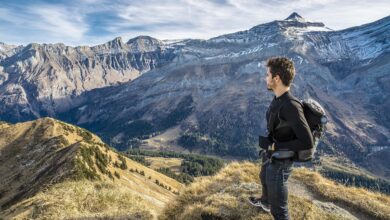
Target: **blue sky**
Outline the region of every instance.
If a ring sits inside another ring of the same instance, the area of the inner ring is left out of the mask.
[[[9,44],[21,44],[25,45],[32,42],[41,43],[56,43],[60,42],[70,45],[93,45],[100,44],[120,36],[126,41],[131,38],[141,35],[148,35],[162,40],[167,39],[198,38],[206,39],[220,35],[248,29],[256,25],[276,20],[282,20],[295,11],[309,21],[322,21],[327,27],[337,30],[371,22],[390,15],[390,0],[384,0],[371,1],[365,0],[262,0],[211,0],[207,1],[201,0],[133,0],[129,1],[119,0],[64,0],[60,1],[46,0],[0,0],[0,41]]]

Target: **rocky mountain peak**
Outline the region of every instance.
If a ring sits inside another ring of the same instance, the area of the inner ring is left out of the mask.
[[[116,38],[106,43],[110,48],[123,48],[124,44],[122,40],[122,37],[116,37]]]
[[[254,38],[257,39],[261,36],[268,36],[280,33],[285,33],[286,31],[290,32],[286,35],[292,35],[301,34],[305,32],[316,31],[329,31],[332,29],[327,28],[324,23],[320,22],[313,22],[307,20],[297,13],[293,11],[293,13],[289,15],[286,19],[282,20],[275,20],[271,22],[263,24],[260,24],[249,29],[249,33],[254,33],[257,37]],[[243,31],[238,35],[242,35]],[[275,39],[275,35],[273,38]],[[262,39],[262,37],[259,38]]]
[[[292,14],[285,19],[283,20],[291,21],[306,22],[306,20],[300,15],[296,12],[293,12]]]
[[[18,46],[6,44],[7,43],[0,42],[0,60],[13,55],[19,47],[20,48],[24,46]]]
[[[161,42],[157,39],[149,36],[144,35],[140,35],[140,36],[135,37],[131,39],[127,42],[127,44],[131,44],[135,43],[144,42],[153,43],[151,44],[156,43],[157,43],[157,44]]]
[[[143,52],[154,51],[159,47],[163,45],[163,44],[164,43],[159,40],[149,36],[137,36],[137,37],[130,39],[127,43],[133,51]]]
[[[300,15],[296,12],[294,12],[290,15],[286,18],[287,19],[275,21],[279,28],[280,26],[282,31],[288,30],[292,30],[293,32],[297,32],[302,33],[300,32],[315,31],[329,31],[332,29],[327,28],[324,23],[320,22],[316,22],[307,20]]]

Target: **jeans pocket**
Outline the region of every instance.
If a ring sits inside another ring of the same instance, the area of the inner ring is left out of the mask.
[[[283,182],[287,182],[288,179],[290,175],[291,171],[292,170],[282,170],[282,172]]]

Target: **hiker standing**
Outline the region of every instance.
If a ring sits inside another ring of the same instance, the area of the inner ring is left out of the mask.
[[[312,148],[313,144],[313,137],[310,129],[304,114],[302,105],[298,102],[294,101],[294,97],[290,92],[290,87],[295,75],[295,70],[293,62],[287,58],[283,57],[270,58],[267,62],[267,74],[265,79],[267,84],[267,89],[275,95],[266,113],[268,137],[259,136],[259,144],[262,149],[262,163],[260,175],[260,179],[262,186],[262,194],[261,198],[250,197],[250,202],[254,205],[260,207],[267,212],[271,212],[272,216],[277,220],[282,220],[289,219],[288,204],[288,196],[287,181],[292,170],[294,152]]]

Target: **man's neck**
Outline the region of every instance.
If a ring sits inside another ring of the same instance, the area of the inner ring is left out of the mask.
[[[274,90],[274,95],[275,93],[276,98],[278,98],[286,92],[289,91],[290,88],[288,87],[281,87],[279,88],[278,88]]]

